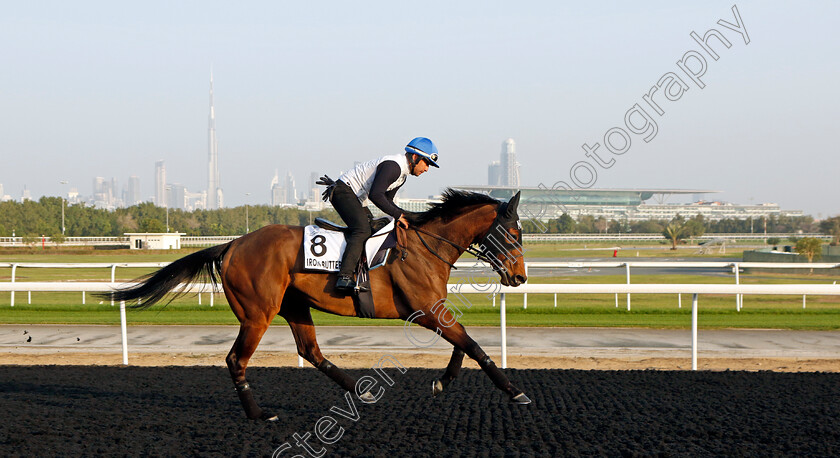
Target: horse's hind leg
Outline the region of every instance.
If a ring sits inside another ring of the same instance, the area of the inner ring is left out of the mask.
[[[316,334],[309,307],[305,305],[284,303],[280,315],[287,320],[294,337],[299,355],[305,359],[347,391],[354,392],[356,380],[338,367],[334,365],[321,354],[316,338]]]
[[[454,346],[450,361],[443,375],[440,379],[433,381],[432,391],[433,389],[433,396],[439,395],[454,378],[456,378],[461,368],[465,352]]]
[[[240,400],[248,418],[276,421],[277,417],[263,412],[254,399],[252,391],[245,377],[245,373],[248,362],[256,349],[262,337],[268,328],[270,323],[261,321],[254,321],[242,320],[239,333],[226,359],[227,364]]]

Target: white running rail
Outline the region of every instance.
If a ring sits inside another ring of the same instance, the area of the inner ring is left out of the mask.
[[[757,294],[780,295],[840,295],[840,285],[813,285],[736,285],[714,284],[527,284],[516,287],[496,286],[493,291],[468,283],[448,284],[448,294],[481,294],[496,293],[501,295],[500,317],[502,368],[507,368],[506,327],[506,294],[515,293],[556,293],[601,294],[605,293],[668,294],[689,293],[693,295],[692,306],[692,370],[697,370],[697,334],[698,294]],[[98,282],[0,282],[0,292],[11,291],[44,291],[57,292],[80,291],[110,292],[115,288],[135,285],[131,283]],[[128,365],[127,327],[124,300],[120,305],[123,359],[124,364]],[[212,284],[181,285],[184,292],[212,291]]]

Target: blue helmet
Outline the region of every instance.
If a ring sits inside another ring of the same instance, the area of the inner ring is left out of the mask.
[[[417,154],[432,166],[439,168],[438,164],[436,162],[438,158],[438,151],[436,147],[430,139],[423,137],[417,137],[410,141],[405,148],[405,152]]]

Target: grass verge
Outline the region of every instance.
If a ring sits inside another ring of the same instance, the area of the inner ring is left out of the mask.
[[[676,295],[632,295],[631,310],[627,312],[626,295],[619,295],[617,308],[615,294],[585,295],[559,295],[556,309],[552,294],[529,294],[527,309],[523,307],[523,296],[516,294],[508,297],[506,312],[508,326],[536,326],[559,327],[565,326],[686,328],[690,326],[690,295],[682,295],[682,309]],[[699,298],[699,325],[704,328],[759,328],[821,330],[840,329],[840,298],[814,296],[807,299],[807,307],[803,310],[801,296],[745,296],[743,309],[739,312],[735,310],[734,296],[704,295]],[[15,307],[10,307],[8,295],[4,294],[0,304],[0,324],[119,324],[119,307],[87,297],[87,304],[81,305],[81,293],[33,293],[33,304],[27,304],[27,293],[17,293]],[[217,297],[214,307],[210,307],[205,293],[202,305],[198,305],[195,296],[179,298],[167,307],[157,306],[147,310],[128,310],[127,317],[129,324],[238,325],[222,296]],[[492,306],[492,299],[470,294],[471,307],[460,304],[463,314],[457,321],[466,326],[499,326],[499,306]],[[404,325],[401,320],[372,320],[339,316],[313,311],[315,325]]]

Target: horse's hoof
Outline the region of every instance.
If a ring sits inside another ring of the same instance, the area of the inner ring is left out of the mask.
[[[374,403],[376,402],[376,398],[374,397],[370,391],[367,392],[359,396],[359,398],[362,402],[369,403]]]
[[[523,392],[515,396],[511,397],[510,401],[516,404],[525,405],[532,403],[531,402],[531,401]]]
[[[439,380],[434,380],[432,384],[432,391],[433,397],[435,397],[442,393],[444,391],[444,387],[441,381]]]
[[[261,420],[269,422],[274,422],[279,421],[279,417],[276,415],[272,415],[267,413],[263,413],[260,417],[260,421]]]

